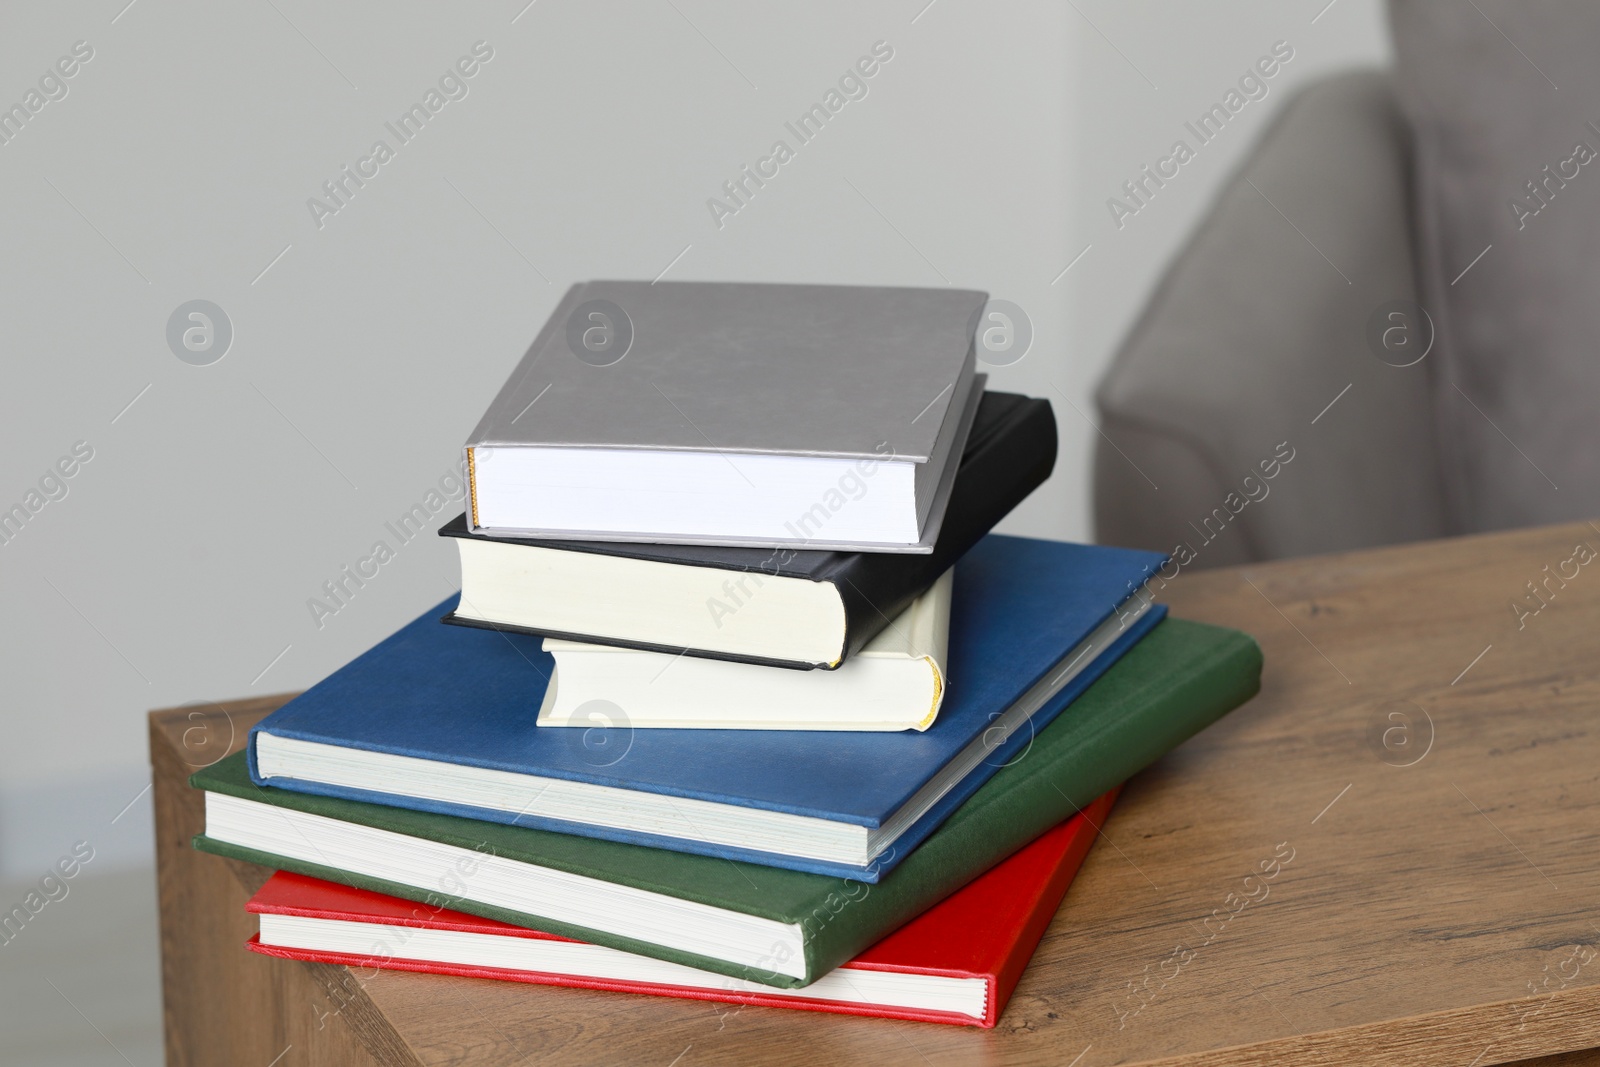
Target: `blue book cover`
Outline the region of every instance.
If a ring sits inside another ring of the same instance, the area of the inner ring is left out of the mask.
[[[875,882],[902,859],[1001,766],[1024,756],[1033,732],[1051,721],[1166,613],[1160,604],[1144,612],[1020,728],[1003,733],[990,725],[1099,625],[1131,613],[1126,602],[1166,557],[1156,553],[989,534],[955,568],[948,656],[949,690],[935,724],[923,733],[818,732],[539,727],[534,722],[554,665],[538,637],[441,625],[438,615],[453,608],[454,598],[428,612],[261,721],[251,733],[248,757],[252,778],[260,785],[520,825]],[[255,746],[262,733],[321,744],[801,815],[877,829],[977,737],[989,748],[982,761],[865,868],[850,865],[291,778],[259,776]]]

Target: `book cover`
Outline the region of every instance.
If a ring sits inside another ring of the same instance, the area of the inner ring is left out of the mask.
[[[409,901],[285,871],[276,872],[246,906],[251,913],[360,925],[360,929],[340,929],[337,939],[356,951],[337,951],[324,947],[317,930],[304,939],[269,938],[266,926],[246,947],[267,955],[368,969],[385,968],[765,1006],[993,1028],[1111,809],[1115,788],[904,926],[803,990],[786,991],[587,944],[441,907],[425,908]],[[511,939],[536,942],[560,941],[576,947],[552,958],[528,953],[526,966],[482,963],[502,955],[482,947]],[[898,984],[880,992],[862,971],[956,980],[933,992]],[[439,930],[471,937],[426,944],[415,930]]]
[[[984,392],[954,481],[947,510],[931,554],[826,551],[789,547],[769,549],[497,537],[469,532],[465,514],[440,529],[440,535],[647,561],[682,567],[709,568],[737,575],[810,580],[833,587],[842,604],[845,623],[835,656],[826,661],[739,657],[715,650],[647,640],[604,638],[568,630],[523,628],[456,610],[445,618],[460,625],[534,633],[570,640],[599,641],[652,651],[748,661],[803,669],[838,666],[865,645],[1050,475],[1057,455],[1056,423],[1049,401],[1008,393]],[[625,613],[627,604],[618,602],[616,612]]]
[[[958,380],[971,354],[974,322],[988,294],[959,289],[703,282],[596,280],[571,286],[470,436],[466,446],[515,446],[660,450],[878,458],[881,441],[894,440],[896,454],[912,462],[927,462],[948,415]],[[568,337],[573,323],[632,333],[624,352],[599,352]],[[601,301],[619,310],[608,325],[580,311]],[[537,399],[537,418],[524,414]]]
[[[1254,641],[1240,632],[1167,618],[1081,696],[1072,711],[1026,739],[1025,755],[1011,760],[878,884],[489,822],[257,786],[251,781],[240,752],[190,777],[196,788],[281,809],[364,826],[602,883],[614,883],[735,913],[794,925],[801,938],[793,973],[777,973],[773,961],[755,965],[662,945],[663,933],[618,930],[606,909],[567,918],[487,904],[471,879],[443,882],[453,868],[416,874],[408,883],[374,874],[370,858],[352,853],[330,856],[287,846],[271,852],[202,833],[193,842],[198,849],[461,911],[778,987],[802,987],[877,942],[1254,695],[1259,686],[1261,653]]]
[[[869,880],[888,872],[994,771],[1023,739],[1017,731],[1000,743],[995,724],[1002,715],[1027,711],[1032,730],[1041,729],[1153,625],[1166,608],[1131,595],[1164,557],[1147,552],[989,534],[955,569],[948,649],[949,691],[934,725],[918,734],[771,731],[633,730],[622,707],[607,709],[599,731],[543,728],[535,724],[554,661],[535,638],[439,626],[432,610],[255,725],[248,748],[254,780],[288,790],[382,803]],[[745,846],[736,832],[714,837],[716,809],[674,807],[651,822],[640,809],[616,819],[550,783],[568,782],[800,817],[861,838],[855,859],[789,846],[778,819],[760,847]],[[362,787],[373,775],[340,777],[323,763],[315,775],[284,773],[287,757],[263,758],[262,749],[285,741],[398,756],[392,791]],[[461,783],[448,781],[453,767],[501,773],[492,804],[460,804]],[[1024,708],[1024,696],[1043,703]]]

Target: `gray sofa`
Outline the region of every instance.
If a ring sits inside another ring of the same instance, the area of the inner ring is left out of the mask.
[[[1600,4],[1567,2],[1524,5],[1395,0],[1396,71],[1353,72],[1315,84],[1285,106],[1165,277],[1098,388],[1101,435],[1094,464],[1095,535],[1102,542],[1173,551],[1185,566],[1204,567],[1370,546],[1600,514],[1600,341],[1600,169],[1571,159],[1575,140],[1600,148],[1600,81]],[[1542,200],[1525,187],[1523,210],[1507,201],[1550,160],[1558,169]]]

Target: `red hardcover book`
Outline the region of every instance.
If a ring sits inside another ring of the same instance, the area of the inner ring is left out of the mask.
[[[993,1027],[1115,800],[1115,789],[902,928],[809,986],[792,990],[774,988],[473,916],[280,871],[246,905],[259,916],[260,932],[246,947],[267,955],[369,968],[384,968],[963,1025]]]

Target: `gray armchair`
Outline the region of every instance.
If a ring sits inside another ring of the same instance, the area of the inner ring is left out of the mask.
[[[1364,338],[1366,321],[1380,305],[1419,298],[1413,250],[1409,137],[1387,74],[1363,72],[1336,77],[1306,90],[1285,107],[1189,245],[1173,264],[1097,391],[1103,431],[1093,467],[1096,537],[1103,542],[1170,551],[1187,544],[1198,568],[1441,536],[1449,532],[1435,441],[1428,359],[1402,368],[1379,360]]]
[[[1600,92],[1600,5],[1589,1],[1391,0],[1395,71],[1351,73],[1316,84],[1287,104],[1171,268],[1100,385],[1097,397],[1104,432],[1094,461],[1096,535],[1106,542],[1164,550],[1205,567],[1600,515]]]

